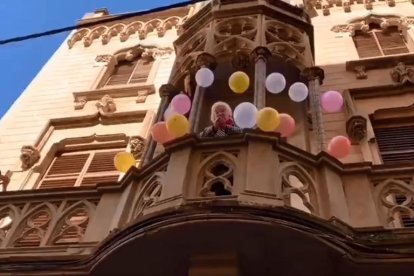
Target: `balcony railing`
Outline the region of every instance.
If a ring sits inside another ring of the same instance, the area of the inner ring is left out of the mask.
[[[84,187],[6,192],[0,195],[0,252],[9,256],[33,253],[49,255],[86,255],[102,241],[122,229],[163,212],[189,204],[206,204],[219,201],[228,204],[265,207],[269,209],[291,207],[310,214],[309,219],[318,217],[327,221],[339,221],[354,228],[388,229],[412,226],[409,216],[413,214],[412,206],[414,195],[413,180],[414,166],[374,166],[369,163],[343,164],[324,153],[315,156],[290,145],[277,136],[258,132],[249,132],[240,135],[218,139],[200,139],[194,136],[184,137],[166,146],[166,151],[140,170],[132,168],[120,182],[89,188]]]

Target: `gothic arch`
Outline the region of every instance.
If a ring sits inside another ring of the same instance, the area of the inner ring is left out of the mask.
[[[220,56],[229,54],[229,53],[238,51],[241,52],[251,53],[255,47],[255,43],[252,41],[246,38],[242,37],[231,37],[225,40],[224,40],[217,45],[216,46],[213,51],[214,55],[218,58]]]
[[[91,219],[94,215],[95,210],[96,206],[92,203],[86,200],[81,200],[68,208],[62,213],[61,213],[59,218],[58,218],[53,231],[49,240],[48,244],[52,244],[59,243],[61,239],[65,239],[67,236],[71,236],[71,238],[75,240],[71,242],[79,242],[82,238]],[[73,238],[74,234],[77,237]]]
[[[279,169],[280,180],[277,184],[276,190],[278,194],[280,194],[286,199],[290,199],[293,193],[298,196],[302,201],[303,205],[307,208],[310,213],[316,213],[317,211],[316,185],[315,181],[305,168],[295,162],[287,162],[280,164]]]
[[[237,180],[238,162],[237,158],[233,155],[229,153],[221,151],[211,155],[204,159],[198,167],[197,170],[197,191],[198,195],[203,197],[207,196],[211,196],[232,195],[234,191],[234,184]]]
[[[3,243],[6,238],[8,231],[13,225],[14,224],[19,221],[20,217],[20,210],[14,205],[9,204],[0,208],[0,245]]]
[[[141,21],[134,21],[126,26],[122,32],[120,34],[120,41],[122,42],[126,41],[129,37],[131,35],[137,32],[141,31],[145,23]]]
[[[93,29],[83,38],[84,44],[85,47],[89,47],[93,42],[93,40],[97,39],[103,35],[108,29],[108,27],[106,26],[99,26]]]
[[[111,38],[116,36],[120,33],[125,29],[125,24],[119,23],[112,26],[103,34],[102,35],[102,42],[104,45],[108,43],[111,39]]]
[[[395,215],[399,212],[408,214],[412,218],[414,218],[414,211],[410,207],[414,202],[414,189],[405,182],[401,180],[395,179],[389,179],[385,180],[375,187],[376,202],[379,209],[385,208],[388,211],[386,215],[383,213],[380,214],[385,224],[389,224],[395,220]],[[399,203],[396,200],[396,196],[401,196],[406,199]]]
[[[82,38],[87,36],[90,32],[90,30],[85,28],[75,32],[71,38],[67,41],[69,48],[69,49],[73,47],[76,42],[81,40]]]

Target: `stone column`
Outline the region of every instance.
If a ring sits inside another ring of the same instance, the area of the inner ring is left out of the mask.
[[[304,69],[301,75],[302,80],[308,83],[309,93],[309,98],[310,110],[312,118],[312,126],[313,130],[316,134],[317,145],[315,154],[326,149],[326,145],[324,129],[323,123],[322,110],[320,103],[320,86],[323,82],[324,78],[324,72],[322,68],[316,67],[310,67]]]
[[[192,132],[195,132],[197,127],[200,120],[200,111],[202,104],[204,96],[204,90],[206,89],[197,85],[194,94],[193,98],[191,112],[190,110],[189,120]],[[207,53],[202,53],[197,57],[196,62],[196,66],[197,70],[201,68],[209,68],[210,70],[214,70],[217,64],[215,60],[214,56],[211,55]]]
[[[271,52],[265,47],[257,47],[252,51],[251,55],[255,65],[254,91],[254,103],[257,108],[260,109],[264,108],[266,105],[266,90],[265,86],[266,74],[266,70],[267,64],[266,66],[267,59],[271,56]]]
[[[160,87],[159,91],[161,98],[161,100],[154,123],[156,123],[162,121],[163,117],[163,115],[168,106],[170,100],[174,95],[178,93],[176,88],[173,85],[169,84],[165,84]],[[141,162],[141,165],[147,164],[153,157],[154,152],[157,144],[152,138],[151,135],[148,140],[147,148],[143,156],[143,162]]]

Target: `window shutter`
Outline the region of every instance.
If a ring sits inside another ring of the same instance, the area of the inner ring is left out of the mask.
[[[41,183],[39,188],[43,189],[50,188],[54,188],[69,187],[74,186],[87,161],[90,154],[85,152],[84,154],[80,154],[64,155],[56,157]]]
[[[408,53],[409,51],[402,35],[398,30],[397,28],[390,28],[386,31],[379,31],[375,32],[375,34],[383,51],[384,55],[390,55],[397,54]]]
[[[381,155],[384,163],[409,162],[414,162],[414,126],[406,126],[402,127],[376,128],[374,129],[376,138]]]
[[[132,75],[130,81],[130,83],[145,83],[147,80],[151,70],[153,64],[153,60],[149,61],[145,61],[142,59],[141,58],[138,62],[138,64],[135,69],[135,70]]]
[[[121,61],[116,65],[114,70],[112,74],[108,80],[106,85],[116,85],[127,84],[133,72],[137,62],[136,60],[134,61]]]
[[[413,228],[414,226],[414,219],[410,218],[410,217],[407,213],[401,212],[400,213],[402,227],[403,226],[407,228]],[[402,203],[406,200],[406,196],[404,195],[396,195],[395,198],[397,204],[401,204]],[[410,209],[413,209],[414,211],[414,204],[411,204]]]
[[[119,174],[114,165],[114,158],[117,153],[122,151],[120,149],[115,151],[103,152],[97,152],[95,153],[86,173],[81,182],[80,186],[93,186],[101,182],[113,182],[118,180]]]
[[[377,56],[381,56],[382,54],[372,33],[367,33],[357,32],[353,38],[358,54],[360,58],[365,58]]]

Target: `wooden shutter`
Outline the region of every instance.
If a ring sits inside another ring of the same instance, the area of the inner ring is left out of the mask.
[[[133,73],[129,82],[130,83],[145,83],[147,80],[153,64],[153,60],[149,61],[148,61],[141,59],[140,59]]]
[[[41,182],[39,188],[43,189],[48,188],[52,188],[69,187],[74,186],[84,167],[89,157],[90,153],[83,153],[81,154],[72,154],[62,155],[55,158],[48,171]]]
[[[409,52],[403,37],[396,27],[392,28],[389,28],[385,31],[376,31],[375,33],[384,55],[389,55],[407,53]]]
[[[130,78],[132,73],[133,73],[137,63],[137,60],[133,61],[121,61],[116,65],[112,74],[108,80],[106,84],[108,86],[112,85],[116,85],[127,84]]]
[[[83,186],[93,186],[99,183],[104,182],[113,182],[118,180],[119,174],[114,165],[114,158],[116,154],[123,150],[119,150],[99,152],[94,153],[94,155],[85,175],[84,175],[80,185]]]
[[[414,125],[412,126],[395,127],[379,128],[374,129],[376,138],[381,155],[384,163],[410,162],[414,162]]]
[[[358,54],[360,58],[365,58],[377,56],[381,56],[382,55],[373,33],[369,32],[371,33],[356,32],[355,36],[353,38]]]

